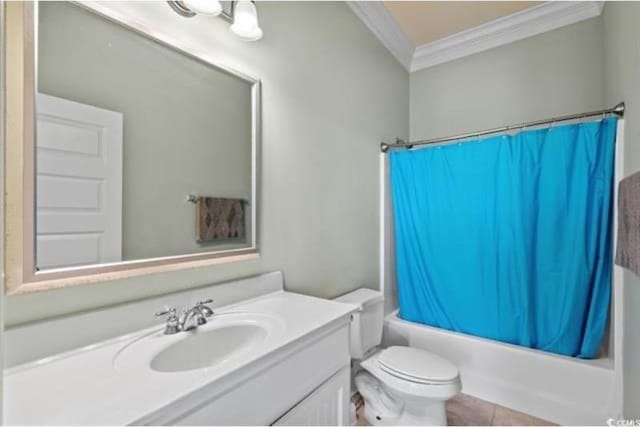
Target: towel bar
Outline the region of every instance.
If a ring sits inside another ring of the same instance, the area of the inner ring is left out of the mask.
[[[185,202],[197,203],[198,196],[192,195],[194,194],[189,194],[186,198]],[[249,206],[250,204],[249,200],[245,199],[239,199],[244,203]]]

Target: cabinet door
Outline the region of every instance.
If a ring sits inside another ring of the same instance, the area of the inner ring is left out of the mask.
[[[339,371],[274,423],[274,425],[283,426],[289,425],[306,426],[340,426],[349,424],[350,379],[350,367],[345,367]]]

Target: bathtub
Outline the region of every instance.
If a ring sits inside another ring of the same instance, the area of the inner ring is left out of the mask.
[[[459,367],[463,388],[461,392],[553,422],[566,425],[602,425],[614,416],[614,373],[613,360],[608,358],[582,360],[454,332],[399,319],[397,310],[385,317],[383,345],[405,345],[430,351],[448,359]]]

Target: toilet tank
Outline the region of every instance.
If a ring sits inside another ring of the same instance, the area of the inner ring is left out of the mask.
[[[362,359],[367,352],[381,343],[384,315],[384,298],[381,292],[365,288],[361,288],[336,298],[335,301],[357,305],[359,310],[353,314],[351,319],[350,334],[350,339],[351,357],[354,359]]]

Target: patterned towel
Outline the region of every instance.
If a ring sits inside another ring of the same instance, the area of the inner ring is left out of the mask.
[[[618,202],[618,224],[616,256],[615,263],[620,266],[629,269],[640,277],[640,171],[622,180],[619,185]]]
[[[204,242],[227,239],[243,239],[245,236],[245,211],[244,206],[246,201],[241,199],[206,197],[198,197],[196,201],[197,210],[196,227],[196,237],[198,242]]]

